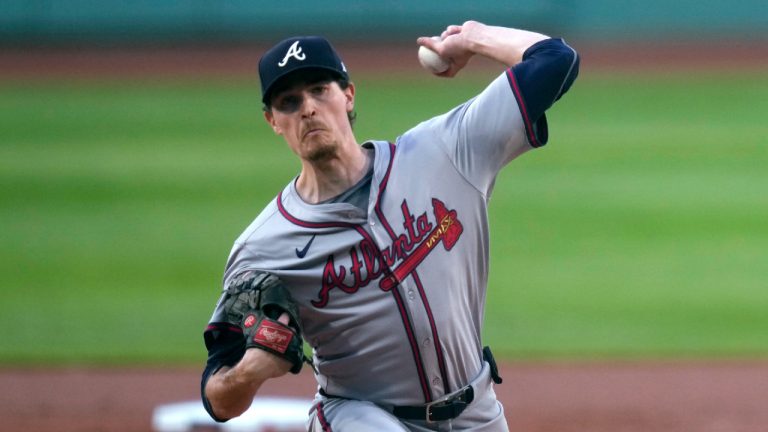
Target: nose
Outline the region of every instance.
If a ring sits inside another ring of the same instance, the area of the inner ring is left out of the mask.
[[[314,98],[306,91],[302,96],[302,103],[300,109],[302,117],[305,118],[313,117],[316,113],[316,106]]]

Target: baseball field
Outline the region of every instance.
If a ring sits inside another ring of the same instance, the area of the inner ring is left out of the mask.
[[[606,51],[584,52],[581,76],[570,92],[549,112],[550,144],[511,163],[498,178],[491,202],[492,258],[484,337],[504,363],[505,383],[497,387],[513,431],[763,431],[768,421],[764,403],[768,385],[768,64],[747,54],[745,64],[669,63],[649,65],[637,60],[623,66]],[[217,53],[179,53],[175,64],[159,53],[3,53],[0,60],[0,151],[0,326],[6,330],[0,340],[0,415],[7,430],[112,431],[147,430],[153,404],[197,398],[197,373],[205,358],[201,335],[218,295],[223,267],[233,240],[299,168],[291,153],[263,122],[255,74],[249,73],[259,50]],[[417,69],[415,55],[395,63],[392,59],[373,62],[350,49],[347,62],[357,87],[357,138],[395,139],[400,132],[473,96],[496,74],[485,65],[453,81],[435,79]],[[311,373],[268,388],[276,394],[313,393]],[[138,66],[136,60],[157,57],[167,63]]]

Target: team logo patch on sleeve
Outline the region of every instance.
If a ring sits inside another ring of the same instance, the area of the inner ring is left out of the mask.
[[[253,337],[253,341],[281,353],[285,353],[293,336],[292,332],[288,329],[266,320],[263,320],[260,326]]]

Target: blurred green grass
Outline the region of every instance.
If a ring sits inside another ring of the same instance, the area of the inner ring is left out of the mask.
[[[768,79],[759,73],[693,75],[675,74],[582,76],[568,95],[549,112],[551,143],[516,160],[499,177],[491,203],[492,265],[485,329],[486,341],[504,358],[752,356],[768,354],[768,128]],[[255,80],[213,80],[1,82],[0,92],[0,323],[6,331],[0,341],[0,363],[167,363],[204,361],[201,333],[217,298],[224,263],[234,238],[297,171],[299,163],[263,122]],[[357,76],[358,138],[392,139],[407,128],[474,95],[490,77],[476,74],[451,81],[405,76]]]

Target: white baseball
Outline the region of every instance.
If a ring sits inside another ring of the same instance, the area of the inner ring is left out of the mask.
[[[445,71],[450,67],[450,63],[441,57],[434,51],[424,46],[420,46],[418,53],[418,58],[421,65],[426,69],[434,73],[441,73]]]

